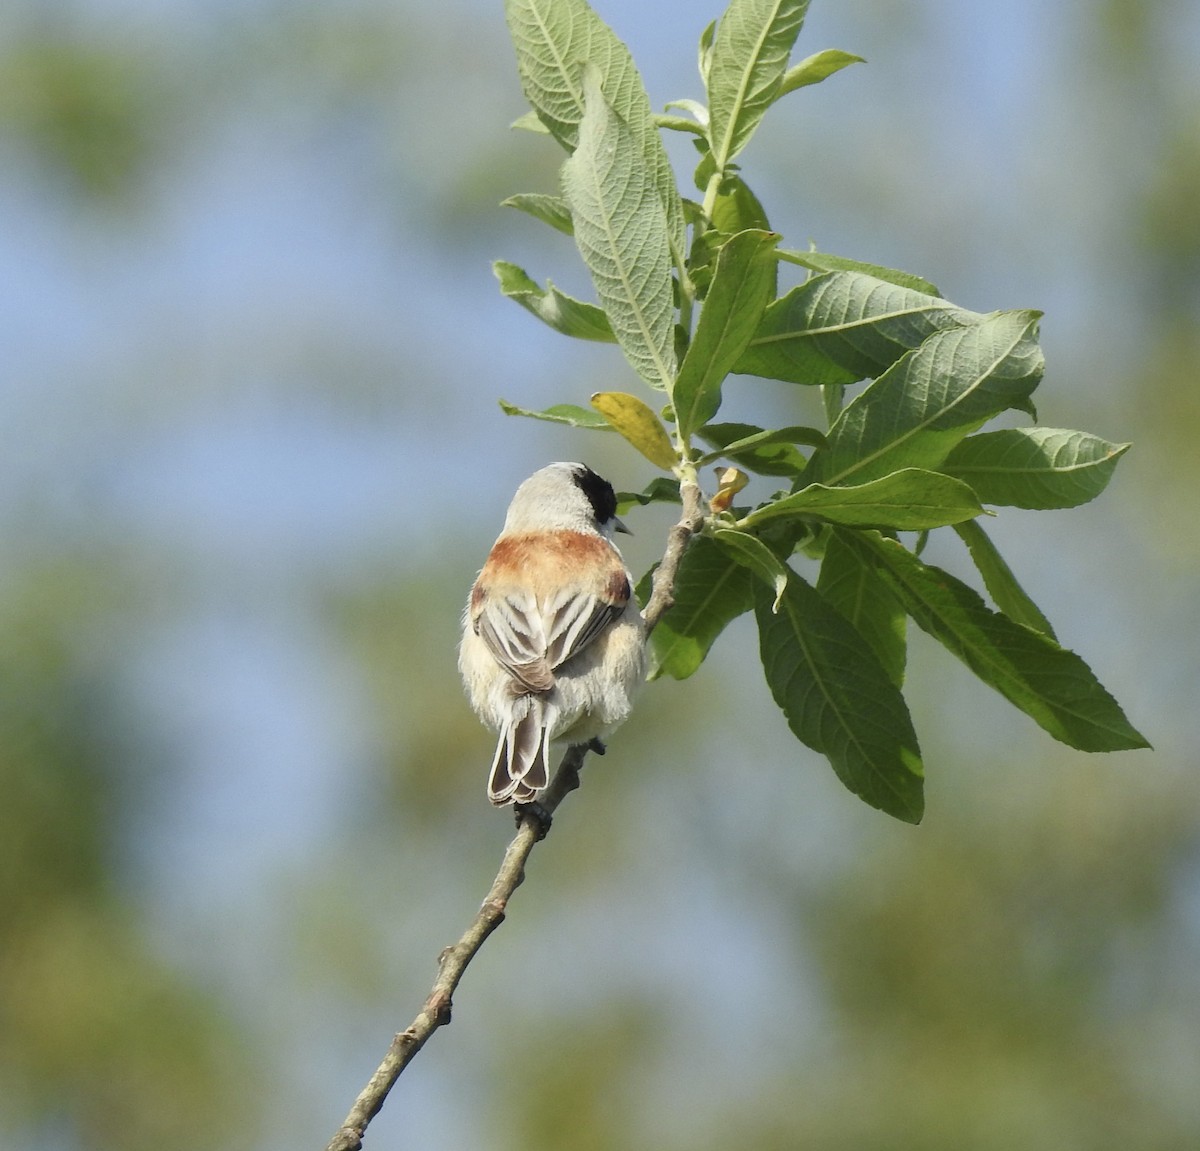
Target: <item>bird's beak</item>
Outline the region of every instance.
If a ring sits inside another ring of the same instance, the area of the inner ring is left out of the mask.
[[[615,515],[612,519],[612,525],[613,531],[629,535],[635,534],[618,518]]]

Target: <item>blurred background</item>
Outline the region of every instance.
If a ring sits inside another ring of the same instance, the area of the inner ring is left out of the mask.
[[[512,192],[555,190],[558,150],[507,125],[524,110],[499,1],[8,0],[0,25],[0,1146],[60,1151],[323,1147],[486,892],[512,825],[483,798],[491,741],[462,703],[454,665],[459,609],[517,482],[547,460],[583,458],[626,490],[648,481],[651,469],[614,438],[503,417],[496,398],[536,407],[634,383],[615,348],[564,341],[497,294],[488,262],[504,257],[590,296],[570,241],[496,204]],[[511,1148],[1160,1149],[1200,1146],[1200,839],[1196,486],[1200,461],[1200,8],[1181,0],[967,6],[954,0],[815,0],[795,58],[834,46],[869,59],[775,108],[743,158],[745,173],[789,242],[912,270],[970,309],[1041,307],[1048,374],[1037,396],[1042,422],[1135,442],[1107,494],[1079,512],[1004,512],[988,527],[1064,642],[1088,661],[1157,750],[1092,758],[1059,746],[917,633],[907,689],[928,763],[928,813],[920,829],[895,824],[845,793],[823,761],[794,742],[757,674],[753,630],[734,626],[692,682],[657,684],[560,814],[501,930],[466,974],[453,1017],[406,1074],[368,1136],[368,1147]],[[634,50],[655,106],[700,93],[694,43],[720,4],[595,0],[598,12]],[[803,422],[813,409],[802,389],[748,380],[726,387],[728,418]],[[668,513],[636,512],[627,557],[640,573],[660,551]],[[933,555],[965,574],[952,540]],[[685,185],[688,141],[671,141]]]

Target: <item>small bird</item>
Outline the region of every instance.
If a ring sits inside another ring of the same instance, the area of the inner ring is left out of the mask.
[[[584,464],[560,462],[541,468],[519,486],[507,511],[504,526],[472,588],[464,616],[459,666],[469,702],[482,721],[500,736],[486,786],[490,801],[497,806],[532,801],[549,783],[551,743],[568,746],[588,743],[612,730],[629,716],[635,691],[646,677],[645,628],[632,591],[631,576],[611,538],[614,531],[629,532],[617,517],[614,488]]]

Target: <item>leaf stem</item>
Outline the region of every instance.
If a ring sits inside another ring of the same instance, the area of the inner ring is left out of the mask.
[[[723,169],[718,168],[710,177],[706,186],[702,207],[703,214],[706,221],[711,221],[715,206],[715,201],[719,193],[724,177]]]

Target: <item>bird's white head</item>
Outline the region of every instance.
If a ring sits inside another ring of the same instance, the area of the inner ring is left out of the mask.
[[[610,539],[614,531],[629,532],[616,515],[616,498],[612,485],[581,462],[556,462],[540,469],[519,486],[509,506],[504,527],[505,534],[552,530],[564,530],[598,534]]]

